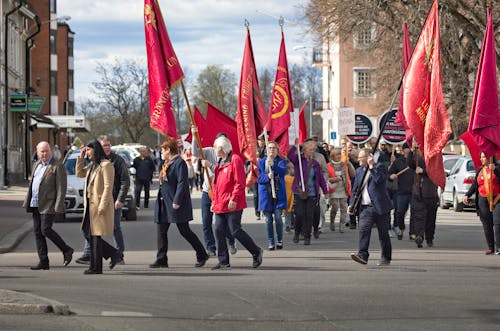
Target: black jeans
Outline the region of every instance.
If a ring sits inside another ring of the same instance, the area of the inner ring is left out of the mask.
[[[48,250],[47,245],[46,238],[49,238],[63,253],[71,249],[57,233],[52,228],[53,223],[55,218],[55,214],[40,214],[38,208],[34,208],[33,212],[34,230],[38,255],[41,263],[45,264],[49,264],[48,254]]]
[[[296,222],[295,227],[295,233],[299,234],[303,233],[305,238],[310,238],[311,234],[311,230],[313,225],[313,221],[315,209],[315,205],[317,202],[317,197],[311,196],[306,199],[301,199],[299,195],[296,193],[294,197],[295,205]]]
[[[149,204],[150,192],[150,180],[145,180],[137,178],[136,177],[135,184],[135,196],[136,206],[140,208],[140,197],[142,189],[144,188],[144,207],[147,208]]]
[[[117,249],[101,238],[101,236],[95,236],[91,234],[90,219],[88,209],[85,215],[82,229],[84,234],[85,239],[89,242],[90,246],[90,265],[89,269],[98,272],[102,273],[102,258],[106,259],[118,257],[119,253]]]
[[[254,257],[260,254],[260,248],[256,245],[254,241],[241,227],[242,210],[226,213],[216,214],[215,219],[216,219],[215,228],[215,235],[217,242],[218,259],[221,264],[229,264],[229,256],[226,239],[228,228],[231,233]]]
[[[208,256],[201,242],[194,232],[189,228],[189,223],[176,223],[178,229],[180,233],[191,245],[196,252],[197,261],[199,261],[207,258]],[[157,245],[158,247],[156,261],[165,265],[168,261],[167,253],[168,251],[168,230],[170,226],[170,223],[157,223]]]
[[[436,225],[436,220],[438,204],[438,197],[428,198],[424,198],[417,195],[412,195],[410,206],[410,217],[414,225],[414,229],[416,236],[420,236],[426,239],[426,241],[432,241],[434,237]],[[410,231],[412,230],[410,226]]]
[[[478,206],[479,216],[482,223],[485,236],[488,247],[490,250],[500,249],[500,202],[494,206],[493,212],[490,212],[489,207],[489,203],[487,198],[480,195],[477,202]]]

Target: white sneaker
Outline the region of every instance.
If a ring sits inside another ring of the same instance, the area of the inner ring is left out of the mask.
[[[229,245],[229,250],[231,255],[233,255],[237,253],[237,251],[236,244],[232,244],[234,245]]]
[[[390,238],[394,238],[396,235],[394,231],[395,230],[390,229],[388,232]]]

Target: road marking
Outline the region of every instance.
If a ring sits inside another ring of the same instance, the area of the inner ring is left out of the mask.
[[[136,312],[128,311],[102,311],[101,314],[101,316],[113,317],[152,317],[153,315],[149,313]]]

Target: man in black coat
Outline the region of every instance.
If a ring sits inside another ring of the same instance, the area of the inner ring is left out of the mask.
[[[132,167],[136,169],[135,182],[135,198],[137,209],[140,209],[140,197],[142,189],[144,188],[144,208],[149,208],[150,187],[155,167],[154,162],[150,156],[147,147],[140,147],[140,155],[134,159]]]
[[[351,258],[355,261],[362,264],[367,264],[369,256],[368,249],[373,225],[376,224],[382,251],[382,255],[378,265],[382,266],[390,264],[392,257],[392,247],[388,231],[390,217],[390,213],[393,208],[392,202],[387,192],[386,185],[388,174],[387,168],[383,164],[374,162],[374,156],[370,153],[370,149],[365,148],[360,151],[359,155],[360,167],[357,169],[348,211],[349,215],[355,213],[357,201],[359,201],[359,248],[358,253],[352,253]],[[369,172],[362,178],[365,171]]]

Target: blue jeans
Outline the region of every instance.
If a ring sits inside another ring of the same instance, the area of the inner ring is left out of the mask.
[[[226,240],[228,229],[234,237],[255,257],[260,253],[260,249],[253,240],[241,227],[242,210],[232,212],[217,214],[215,216],[215,235],[218,247],[218,255],[219,263],[224,264],[229,264],[229,255]]]
[[[203,232],[203,236],[205,244],[207,251],[212,252],[216,252],[216,246],[215,239],[212,227],[213,219],[213,213],[211,210],[211,206],[212,202],[207,192],[203,191],[202,193],[201,204],[202,222]],[[227,238],[230,245],[234,245],[235,241],[234,237],[233,237],[229,231],[227,231]]]
[[[121,228],[122,208],[118,208],[120,209],[115,209],[114,214],[114,232],[113,232],[115,243],[116,249],[118,250],[119,254],[123,254],[124,250],[125,250],[123,234]],[[90,243],[86,240],[85,239],[83,254],[83,256],[90,256]]]
[[[405,221],[404,223],[406,213],[408,210],[410,204],[411,198],[411,192],[409,193],[403,193],[397,192],[394,197],[395,203],[395,225],[396,227],[397,225],[400,230],[404,230],[405,228]]]
[[[390,212],[382,215],[377,214],[372,206],[369,207],[361,206],[359,221],[359,255],[368,261],[369,256],[369,252],[368,252],[373,224],[377,225],[378,234],[382,252],[381,258],[390,261],[392,258],[392,248],[390,238],[388,232],[389,228]]]
[[[273,221],[273,217],[274,215],[274,220],[276,224],[276,232],[277,242],[282,243],[283,237],[283,223],[282,219],[281,210],[276,209],[273,211],[263,211],[266,223],[266,229],[269,246],[275,246],[274,230]]]

